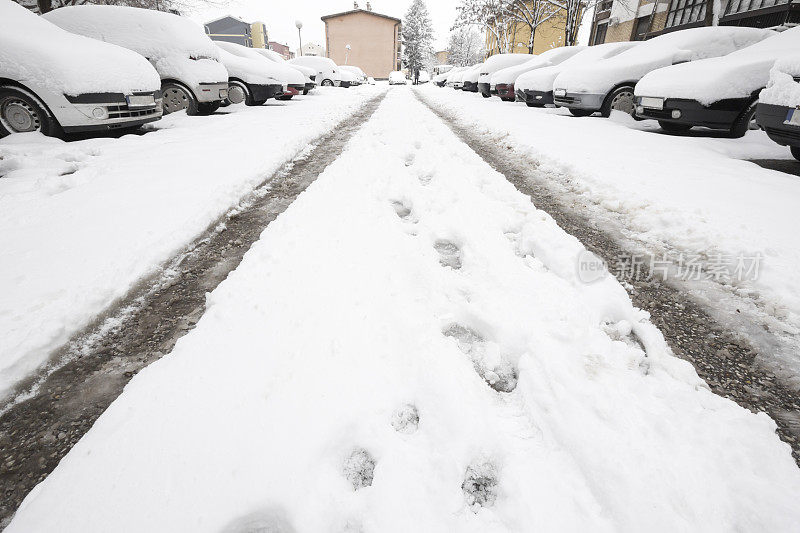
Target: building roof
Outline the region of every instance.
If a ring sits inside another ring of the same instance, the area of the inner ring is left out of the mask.
[[[342,12],[321,17],[321,20],[325,21],[326,20],[332,18],[349,15],[353,14],[362,13],[388,19],[399,23],[403,22],[400,19],[386,15],[367,10],[361,9],[355,9],[348,11]]]
[[[246,24],[251,24],[239,18],[232,15],[226,15],[224,16],[223,16],[207,22],[204,24],[210,24],[221,21],[225,19],[232,19],[239,22]]]

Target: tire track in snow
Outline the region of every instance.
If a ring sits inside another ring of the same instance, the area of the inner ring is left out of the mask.
[[[3,407],[0,416],[0,527],[4,527],[22,500],[38,482],[44,479],[120,393],[129,380],[140,370],[170,352],[177,340],[192,329],[205,311],[205,297],[236,268],[249,248],[259,237],[264,228],[286,209],[340,154],[349,140],[373,114],[385,97],[385,92],[366,103],[363,108],[318,139],[266,180],[248,197],[213,224],[180,254],[168,262],[158,274],[139,283],[122,301],[106,312],[54,354],[48,367],[18,387],[16,397]]]
[[[692,364],[699,375],[716,394],[723,396],[754,412],[766,412],[777,423],[779,437],[791,446],[794,459],[800,466],[800,392],[785,385],[780,378],[758,364],[765,356],[741,336],[723,326],[684,289],[657,281],[647,281],[649,271],[646,260],[642,265],[643,281],[623,283],[635,305],[649,312],[653,322],[662,332],[674,353]],[[524,165],[518,153],[511,159],[507,148],[500,147],[477,134],[460,126],[456,118],[434,105],[418,92],[414,91],[415,96],[448,125],[451,130],[493,168],[502,174],[522,193],[530,197],[536,207],[548,213],[565,231],[578,238],[586,248],[610,264],[617,258],[640,253],[635,243],[625,243],[622,235],[612,234],[579,211],[581,203],[573,203],[549,183],[546,174],[537,171],[535,160]]]

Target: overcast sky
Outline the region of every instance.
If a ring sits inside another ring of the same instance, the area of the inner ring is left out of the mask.
[[[294,50],[298,47],[298,33],[295,26],[295,20],[303,21],[303,43],[312,41],[324,46],[324,23],[319,19],[323,16],[353,9],[353,0],[290,0],[286,1],[258,0],[230,0],[229,4],[222,8],[201,8],[190,14],[192,18],[201,23],[229,14],[250,22],[259,20],[266,23],[271,40],[287,44]],[[457,0],[427,0],[427,4],[435,30],[435,44],[437,51],[446,47],[450,27],[455,20]],[[403,19],[412,0],[371,0],[373,11],[398,18]],[[365,8],[367,0],[359,0],[360,7]]]

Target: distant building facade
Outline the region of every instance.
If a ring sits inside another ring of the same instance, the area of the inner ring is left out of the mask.
[[[310,43],[303,44],[302,49],[297,50],[298,55],[309,56],[326,57],[325,48],[319,44],[312,42],[308,42]]]
[[[274,51],[280,54],[284,59],[289,60],[294,58],[295,54],[290,50],[289,46],[275,41],[269,41],[269,49]]]
[[[233,16],[228,15],[212,21],[208,22],[204,26],[206,32],[212,40],[230,42],[242,45],[243,46],[252,47],[253,43],[251,35],[251,24]]]
[[[325,24],[327,56],[338,64],[346,64],[358,66],[369,76],[378,79],[387,79],[391,71],[401,70],[401,19],[373,12],[371,9],[357,9],[322,17]]]
[[[444,65],[448,64],[449,56],[449,52],[446,50],[442,50],[444,51],[439,51],[435,53],[435,59],[436,65]]]
[[[251,23],[251,36],[252,46],[255,48],[268,48],[269,39],[268,34],[266,27],[264,23],[259,21]]]
[[[496,34],[491,31],[486,31],[486,49],[489,56],[506,51],[512,53],[530,53],[529,45],[531,41],[531,29],[529,25],[514,21],[499,20],[494,23],[503,31],[497,32],[507,38],[512,49],[504,50],[504,43],[498,43]],[[564,12],[559,12],[535,28],[533,32],[532,53],[539,54],[553,48],[564,46],[566,37],[566,17]]]

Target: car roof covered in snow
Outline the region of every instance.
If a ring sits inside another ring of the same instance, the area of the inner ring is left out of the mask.
[[[800,77],[800,52],[796,52],[791,55],[786,56],[776,62],[770,72],[770,78],[766,89],[762,90],[759,98],[760,102],[776,105],[780,105],[788,107],[795,107],[800,106],[800,83],[796,82],[795,78]]]
[[[306,66],[292,63],[291,64],[282,56],[278,53],[272,50],[261,48],[252,48],[252,51],[258,53],[265,58],[275,63],[286,65],[298,70],[305,76],[309,77],[316,74],[316,70]]]
[[[566,69],[578,66],[591,64],[612,57],[641,43],[641,41],[629,41],[631,42],[607,43],[586,47],[578,53],[566,59],[560,63],[533,70],[520,75],[515,82],[515,88],[519,90],[534,90],[546,92],[551,91],[553,87],[553,82],[558,75]]]
[[[560,63],[568,59],[588,47],[582,46],[569,46],[553,48],[533,57],[526,62],[496,71],[491,77],[491,84],[512,84],[520,75],[533,70]]]
[[[360,68],[356,66],[350,65],[340,65],[340,69],[346,70],[352,73],[356,74],[360,76],[365,76],[365,75],[364,71]]]
[[[563,88],[569,92],[599,94],[605,94],[618,84],[625,82],[635,83],[649,72],[672,64],[725,55],[758,42],[775,33],[768,30],[750,28],[717,26],[681,30],[656,37],[620,54],[597,63],[568,69],[558,75],[554,83],[554,88]]]
[[[160,87],[160,80],[157,73],[147,61],[139,55],[126,49],[70,33],[37,16],[15,2],[1,1],[0,6],[0,76],[17,81],[33,90],[39,87],[57,93],[72,95],[87,93],[110,92],[154,91]]]
[[[258,53],[255,49],[247,47],[234,43],[220,41],[215,43],[220,49],[248,62],[249,68],[255,69],[261,72],[263,76],[267,76],[285,84],[305,84],[305,79],[304,75],[294,68],[284,63],[278,63],[270,60]],[[223,57],[223,62],[227,66],[226,59]],[[241,63],[244,68],[246,63]]]
[[[772,33],[769,38],[725,56],[707,59],[691,63],[676,65],[653,71],[642,79],[636,89],[636,94],[641,95],[693,99],[705,105],[727,98],[745,98],[750,97],[767,84],[770,70],[777,59],[800,51],[800,26],[778,34]]]
[[[312,66],[316,69],[319,66],[323,66],[326,68],[335,69],[337,66],[335,62],[329,58],[318,56],[301,56],[289,60],[288,63],[293,64],[297,64],[307,66]]]
[[[467,68],[463,76],[463,81],[466,82],[468,81],[476,84],[480,75],[480,71],[483,65],[479,64],[472,67]]]
[[[221,61],[227,70],[231,78],[237,78],[249,84],[266,85],[280,83],[284,83],[277,75],[277,73],[272,71],[271,66],[265,61],[261,61],[251,58],[243,57],[229,52],[221,46],[219,52]]]

